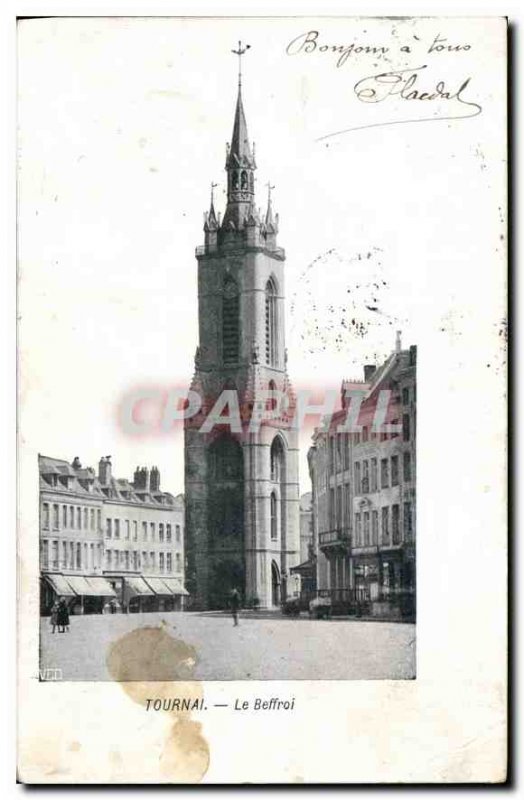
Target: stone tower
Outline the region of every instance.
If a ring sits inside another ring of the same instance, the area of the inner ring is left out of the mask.
[[[239,71],[238,92],[231,143],[226,150],[227,204],[222,220],[215,212],[213,197],[204,224],[204,245],[197,248],[198,274],[199,340],[191,389],[202,397],[202,413],[185,421],[185,470],[187,587],[193,599],[193,608],[223,608],[233,587],[238,588],[247,604],[256,598],[263,608],[277,607],[285,597],[289,568],[298,564],[300,551],[298,461],[298,433],[290,426],[295,401],[287,374],[284,328],[285,251],[277,246],[278,218],[273,212],[269,186],[266,212],[262,218],[255,205],[254,177],[256,168],[254,149],[249,143]],[[289,400],[289,408],[254,431],[248,422],[260,390],[283,392]],[[238,398],[242,425],[221,424],[204,433],[200,428],[224,391]]]

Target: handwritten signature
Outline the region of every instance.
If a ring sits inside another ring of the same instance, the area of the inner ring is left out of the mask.
[[[407,101],[454,101],[469,108],[469,113],[436,115],[422,118],[393,120],[357,126],[338,131],[319,137],[318,141],[352,131],[367,128],[398,124],[471,118],[481,113],[483,109],[478,103],[465,99],[464,95],[471,81],[471,77],[466,78],[455,91],[449,90],[444,81],[440,80],[429,90],[420,90],[419,85],[419,73],[428,66],[423,65],[418,68],[389,71],[363,78],[354,85],[353,90],[359,101],[366,103],[381,103],[394,96]]]

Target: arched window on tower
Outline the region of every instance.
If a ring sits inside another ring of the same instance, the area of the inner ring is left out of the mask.
[[[234,190],[238,189],[239,180],[237,171],[232,172],[232,189]]]
[[[270,498],[270,532],[271,540],[276,540],[278,537],[278,515],[277,498],[275,492],[272,492]]]
[[[248,187],[248,178],[247,173],[244,169],[241,173],[241,189],[245,191]]]
[[[278,483],[283,482],[284,472],[284,451],[281,439],[277,435],[272,443],[270,453],[270,469],[271,481]]]
[[[275,284],[272,278],[266,283],[265,312],[266,342],[266,363],[272,366],[276,366],[278,362],[277,319],[277,293]]]
[[[224,282],[223,293],[222,324],[222,333],[223,359],[224,363],[236,363],[239,358],[239,297],[237,284],[233,278],[228,276]]]

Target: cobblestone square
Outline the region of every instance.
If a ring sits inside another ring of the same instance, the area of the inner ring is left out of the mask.
[[[111,648],[126,635],[145,629],[154,629],[163,640],[194,652],[194,659],[190,659],[183,677],[201,680],[340,680],[411,679],[415,677],[415,626],[411,624],[340,619],[324,620],[311,620],[304,616],[295,620],[277,615],[241,614],[239,627],[234,627],[231,616],[218,613],[159,612],[144,614],[71,616],[70,632],[52,634],[48,618],[41,619],[41,678],[73,681],[112,680],[107,661]],[[172,665],[167,665],[165,675],[157,664],[154,679],[167,681],[173,678]]]

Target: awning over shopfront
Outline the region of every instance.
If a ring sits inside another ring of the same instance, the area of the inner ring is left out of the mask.
[[[156,577],[147,577],[146,580],[149,585],[156,595],[166,596],[170,596],[173,594],[165,583],[163,579]]]
[[[90,576],[86,578],[86,579],[89,584],[95,592],[97,596],[106,597],[116,597],[116,593],[110,583],[105,578],[98,576]]]
[[[189,596],[188,591],[184,588],[181,578],[162,578],[163,582],[169,590],[173,595],[178,595]]]
[[[147,584],[144,579],[138,576],[125,576],[125,584],[128,595],[132,596],[143,595],[153,596],[155,593]]]
[[[65,577],[60,574],[44,574],[44,577],[54,591],[59,595],[71,597],[77,594],[69,584]]]
[[[102,594],[100,591],[89,583],[88,579],[83,576],[73,575],[64,576],[71,587],[78,596],[99,596]],[[105,590],[103,594],[106,594]]]
[[[189,594],[184,587],[180,578],[168,577],[148,577],[145,579],[156,595],[169,596],[174,595],[179,596],[183,595],[188,596]]]

